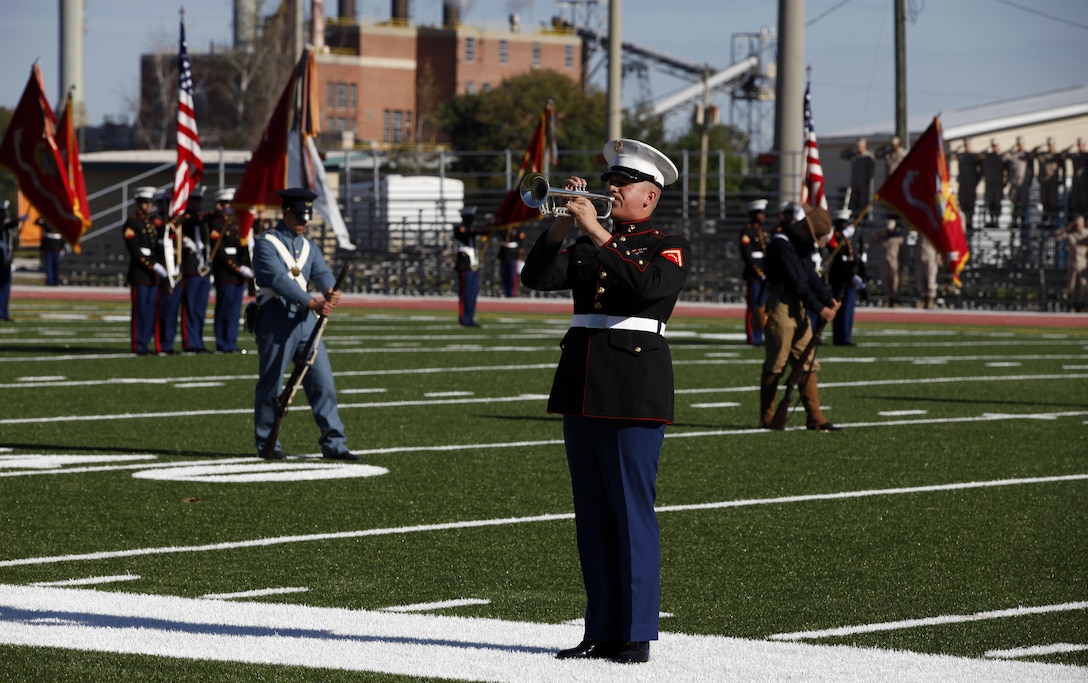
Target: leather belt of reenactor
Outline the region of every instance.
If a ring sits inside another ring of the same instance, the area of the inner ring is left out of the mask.
[[[650,318],[618,316],[599,314],[574,314],[571,319],[570,328],[611,329],[628,330],[649,332],[664,335],[666,324],[655,319]]]

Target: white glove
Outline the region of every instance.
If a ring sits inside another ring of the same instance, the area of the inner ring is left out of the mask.
[[[866,283],[859,275],[855,275],[852,277],[852,281],[855,288],[859,290],[864,290],[866,287]]]
[[[248,279],[252,279],[254,276],[253,270],[249,267],[244,265],[239,267],[238,271],[241,276]]]
[[[164,265],[158,263],[154,263],[153,270],[155,274],[162,278],[168,278],[168,273]]]

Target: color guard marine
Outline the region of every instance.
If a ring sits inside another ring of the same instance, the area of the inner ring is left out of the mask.
[[[186,352],[201,353],[209,352],[203,341],[203,329],[211,287],[211,273],[210,242],[207,223],[209,216],[202,213],[203,187],[196,187],[191,191],[185,210],[178,219],[182,229],[182,251],[181,272],[183,291],[181,307],[183,348]]]
[[[209,237],[212,243],[212,269],[216,298],[213,327],[217,352],[234,353],[240,350],[237,344],[242,303],[248,284],[254,276],[249,250],[242,244],[240,230],[231,205],[235,190],[231,188],[225,188],[214,194],[215,210],[209,220],[210,228]]]
[[[766,219],[767,199],[759,199],[748,203],[749,221],[742,230],[739,239],[739,247],[743,265],[743,275],[746,285],[746,307],[745,316],[746,340],[749,345],[759,346],[763,344],[762,320],[765,316],[766,290],[766,279],[763,270],[763,262],[767,247],[767,236],[762,227]]]
[[[165,267],[160,236],[152,217],[153,200],[156,190],[153,186],[137,187],[134,196],[135,211],[126,221],[123,227],[123,236],[130,259],[127,277],[131,293],[131,351],[138,355],[148,355],[160,351],[157,326],[159,299],[163,282],[168,280],[168,273]]]

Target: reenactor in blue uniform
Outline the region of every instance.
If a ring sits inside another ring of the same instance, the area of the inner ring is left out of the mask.
[[[573,493],[577,542],[587,601],[583,642],[556,655],[562,659],[608,659],[628,663],[649,661],[649,642],[657,639],[660,604],[660,540],[654,507],[658,462],[666,425],[673,421],[674,400],[672,359],[664,330],[687,278],[690,248],[687,238],[658,231],[649,223],[664,186],[678,179],[676,168],[664,154],[640,141],[619,138],[606,144],[603,152],[610,165],[602,176],[613,202],[611,232],[602,226],[592,198],[582,195],[567,200],[568,216],[560,216],[537,240],[525,260],[522,277],[525,286],[541,291],[572,290],[573,310],[571,325],[560,345],[562,351],[547,407],[549,413],[563,415],[564,437]],[[569,178],[564,187],[577,191],[587,183],[581,178]],[[574,227],[579,236],[565,248],[564,240]]]
[[[231,206],[234,194],[234,188],[225,188],[214,194],[215,210],[209,220],[213,255],[212,268],[216,299],[213,323],[216,350],[223,353],[239,352],[237,344],[242,302],[246,293],[247,284],[254,276],[248,249],[242,245],[239,226]]]
[[[750,345],[759,346],[764,343],[762,330],[765,319],[766,287],[764,274],[762,269],[768,238],[762,227],[766,219],[767,199],[759,199],[748,203],[749,221],[742,230],[739,239],[740,252],[743,263],[743,275],[746,285],[746,303],[745,318],[746,342]]]
[[[833,345],[854,346],[852,331],[858,294],[865,285],[862,275],[864,266],[859,257],[852,238],[855,228],[850,223],[851,213],[848,209],[835,212],[832,219],[833,233],[829,241],[828,280],[834,298],[840,301],[841,306],[833,321]]]
[[[504,297],[517,297],[520,270],[523,254],[523,245],[526,239],[526,234],[517,227],[508,227],[501,233],[497,256],[499,263],[501,289]]]
[[[270,436],[276,413],[275,403],[280,393],[284,375],[292,361],[305,362],[302,358],[307,342],[317,323],[317,313],[328,317],[339,302],[340,292],[333,289],[337,280],[329,270],[317,245],[305,236],[308,221],[312,219],[314,192],[299,188],[281,191],[283,218],[274,228],[262,232],[255,246],[253,261],[260,308],[255,333],[259,356],[259,376],[255,391],[254,429],[257,453],[261,455]],[[339,416],[333,375],[324,343],[318,342],[316,356],[301,384],[321,433],[318,441],[324,458],[340,460],[361,460],[347,449],[344,425]],[[271,459],[284,459],[281,444],[276,442]],[[313,296],[307,290],[307,283],[313,283],[321,295]]]
[[[182,229],[182,249],[181,272],[183,293],[181,307],[183,349],[187,352],[200,353],[211,352],[204,346],[203,331],[208,301],[211,289],[211,274],[210,242],[208,234],[207,217],[201,211],[203,188],[194,188],[190,194],[185,210],[179,218]]]
[[[160,300],[157,326],[160,352],[169,355],[175,354],[174,343],[178,326],[179,311],[183,295],[183,288],[180,275],[181,241],[181,232],[175,221],[169,216],[170,194],[165,190],[157,190],[154,199],[156,211],[153,219],[160,238],[167,276],[164,280]]]
[[[472,230],[476,210],[476,206],[467,206],[462,211],[461,222],[454,227],[453,236],[457,252],[455,259],[455,269],[458,275],[458,319],[461,326],[480,327],[475,321],[476,304],[480,288],[481,277],[479,260],[475,242],[476,237],[482,234],[486,234],[486,230]]]
[[[137,187],[134,193],[135,212],[127,219],[123,227],[123,234],[130,259],[128,274],[131,296],[131,350],[138,355],[147,355],[159,352],[158,325],[159,302],[163,283],[169,277],[165,267],[160,236],[152,215],[153,200],[156,190],[153,186]]]

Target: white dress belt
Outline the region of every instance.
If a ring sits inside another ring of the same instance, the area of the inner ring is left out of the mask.
[[[628,330],[649,332],[664,335],[667,324],[651,318],[618,316],[599,314],[574,314],[571,319],[570,328],[611,329]]]

